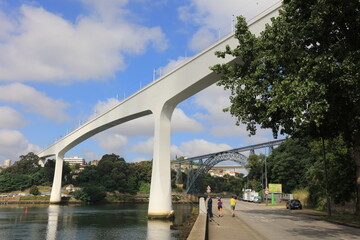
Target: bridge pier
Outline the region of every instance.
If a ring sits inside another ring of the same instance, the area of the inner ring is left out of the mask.
[[[166,105],[158,112],[154,112],[154,147],[152,169],[152,173],[150,190],[148,214],[148,218],[171,218],[173,215],[172,205],[171,186],[170,153],[170,142],[171,122],[171,118],[174,108]]]
[[[53,182],[50,199],[50,203],[53,204],[59,204],[61,201],[61,193],[62,175],[64,158],[63,154],[57,154],[55,155],[56,159],[55,170]]]

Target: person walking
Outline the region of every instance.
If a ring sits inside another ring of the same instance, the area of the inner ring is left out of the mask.
[[[232,217],[235,217],[235,212],[236,198],[237,197],[233,196],[232,197],[230,200],[230,206],[232,214]]]
[[[212,199],[210,195],[208,196],[207,209],[210,220],[211,221],[213,217],[212,206]]]
[[[224,216],[222,214],[222,206],[223,204],[220,196],[218,199],[217,206],[218,204],[218,211],[219,217],[220,217]]]

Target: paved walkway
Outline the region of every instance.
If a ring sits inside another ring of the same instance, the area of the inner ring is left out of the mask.
[[[267,239],[256,232],[239,218],[238,215],[243,213],[235,209],[235,217],[231,217],[230,205],[229,203],[230,199],[226,198],[222,199],[223,203],[223,217],[218,217],[217,204],[217,199],[213,198],[213,210],[214,216],[213,221],[209,221],[208,236],[208,240],[247,240],[262,240]],[[242,204],[239,201],[238,204]]]

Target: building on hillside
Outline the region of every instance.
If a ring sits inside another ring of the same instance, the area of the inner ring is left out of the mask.
[[[227,175],[234,176],[235,178],[236,174],[234,171],[229,171],[225,170],[224,172],[223,170],[223,175],[229,174]]]
[[[236,177],[236,173],[234,171],[222,170],[213,170],[213,169],[209,171],[210,175],[213,177],[224,177],[226,175],[232,176]]]
[[[4,160],[4,162],[3,167],[6,168],[11,166],[11,160],[9,159],[8,159]]]
[[[190,167],[188,164],[186,165],[181,164],[181,171],[183,172],[189,169]],[[177,164],[172,164],[171,167],[172,169],[177,170],[179,167],[179,165]],[[197,165],[192,165],[192,168],[195,169],[199,168],[199,166]]]
[[[97,166],[99,162],[99,160],[94,160],[92,161],[91,161],[87,164]]]
[[[75,157],[70,157],[64,158],[64,161],[70,165],[80,164],[79,165],[81,166],[86,164],[86,162],[84,158],[79,158],[81,157],[73,156]]]

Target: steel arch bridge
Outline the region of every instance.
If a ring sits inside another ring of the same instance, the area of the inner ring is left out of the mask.
[[[219,163],[225,161],[232,161],[237,163],[243,166],[248,163],[247,162],[247,157],[244,155],[240,153],[232,152],[228,152],[230,153],[222,153],[214,155],[210,157],[204,162],[200,164],[196,171],[193,169],[189,170],[189,175],[187,183],[187,193],[194,193],[200,191],[199,186],[201,186],[202,180],[206,173],[213,167]]]
[[[196,193],[200,191],[200,187],[202,183],[203,178],[208,171],[213,167],[219,163],[225,161],[232,161],[237,163],[242,166],[247,165],[247,157],[240,152],[250,151],[250,154],[254,154],[256,149],[269,148],[269,153],[276,146],[281,144],[286,139],[281,139],[273,141],[239,148],[231,149],[231,150],[194,157],[172,161],[172,164],[179,164],[177,171],[177,177],[176,182],[178,183],[182,182],[181,175],[181,163],[189,163],[189,170],[186,187],[187,185],[186,192],[189,193]],[[198,167],[195,170],[194,165]],[[198,161],[198,163],[194,164],[195,161]]]

